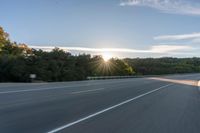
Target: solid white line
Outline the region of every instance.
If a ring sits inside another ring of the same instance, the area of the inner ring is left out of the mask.
[[[101,88],[97,89],[87,90],[81,91],[73,92],[70,94],[77,94],[89,92],[98,91],[106,89],[104,88]]]
[[[127,100],[115,105],[102,110],[88,116],[84,117],[80,119],[70,123],[57,128],[50,131],[47,133],[55,133],[60,131],[64,129],[74,125],[83,121],[91,118],[101,114],[108,111],[123,105],[128,103],[137,99],[145,96],[152,93],[164,88],[170,86],[174,84],[169,84],[164,86],[163,86],[148,92],[135,97],[128,100]]]

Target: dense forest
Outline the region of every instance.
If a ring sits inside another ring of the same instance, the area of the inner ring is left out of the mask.
[[[18,44],[9,40],[9,36],[0,26],[0,82],[30,82],[30,74],[37,74],[36,80],[41,81],[64,81],[81,80],[85,80],[89,76],[109,76],[120,75],[118,76],[127,75],[133,75],[134,71],[125,61],[115,58],[111,59],[106,63],[101,56],[93,56],[85,54],[79,55],[73,55],[58,48],[56,48],[49,52],[29,48],[26,44]]]
[[[30,82],[30,74],[36,74],[37,76],[35,80],[40,81],[50,81],[48,82],[57,81],[62,81],[85,80],[89,76],[118,76],[137,75],[160,74],[183,73],[187,73],[200,72],[200,58],[186,58],[182,59],[174,58],[159,58],[155,59],[151,58],[142,59],[138,58],[132,59],[122,59],[112,58],[106,63],[100,55],[92,56],[87,54],[77,55],[72,55],[71,53],[63,51],[62,49],[56,48],[49,52],[29,48],[26,44],[19,44],[15,42],[11,42],[7,33],[0,26],[0,82]]]
[[[147,58],[143,59],[139,58],[131,59],[123,59],[132,67],[134,67],[135,72],[139,75],[154,75],[169,74],[188,73],[196,73],[200,72],[200,58],[195,58],[197,57],[191,58],[178,58],[165,57],[161,58]]]

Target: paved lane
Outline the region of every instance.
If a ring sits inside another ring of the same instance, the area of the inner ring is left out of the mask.
[[[128,132],[145,132],[151,133],[160,132],[174,132],[181,133],[190,131],[195,133],[200,131],[200,116],[199,109],[200,107],[199,90],[197,86],[174,83],[147,78],[137,78],[135,79],[124,79],[110,80],[90,81],[72,82],[32,84],[4,84],[0,85],[0,132],[6,132],[10,133],[14,132],[25,133],[29,132],[40,133],[52,131],[75,133],[83,132],[92,133]],[[189,75],[179,75],[160,77],[164,78],[180,80],[192,80],[197,82],[200,78],[200,74],[191,74]],[[55,130],[74,122],[78,122],[68,127],[59,130]],[[91,115],[93,117],[86,118]],[[82,119],[82,121],[77,121]]]

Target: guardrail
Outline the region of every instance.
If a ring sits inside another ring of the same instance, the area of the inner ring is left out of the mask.
[[[152,77],[160,77],[164,76],[177,75],[183,75],[188,73],[184,73],[182,74],[171,74],[157,75],[139,75],[125,76],[89,76],[88,75],[87,80],[93,80],[108,79],[116,79],[131,78],[137,78]],[[200,87],[200,82],[199,80],[198,86]],[[190,74],[192,74],[191,72]]]
[[[139,76],[95,76],[95,77],[90,76],[90,77],[87,77],[87,80],[100,80],[100,79],[123,79],[123,78],[136,78],[136,77],[139,77]],[[141,77],[141,76],[140,76]]]

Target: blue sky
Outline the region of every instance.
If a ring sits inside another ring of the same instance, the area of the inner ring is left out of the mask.
[[[160,57],[164,56],[187,57],[200,56],[200,45],[200,2],[196,0],[116,0],[38,0],[1,0],[0,11],[0,24],[10,35],[11,40],[27,44],[36,48],[50,49],[56,46],[69,50],[74,53],[85,53],[100,54],[104,52],[110,53],[114,56],[121,57]]]

